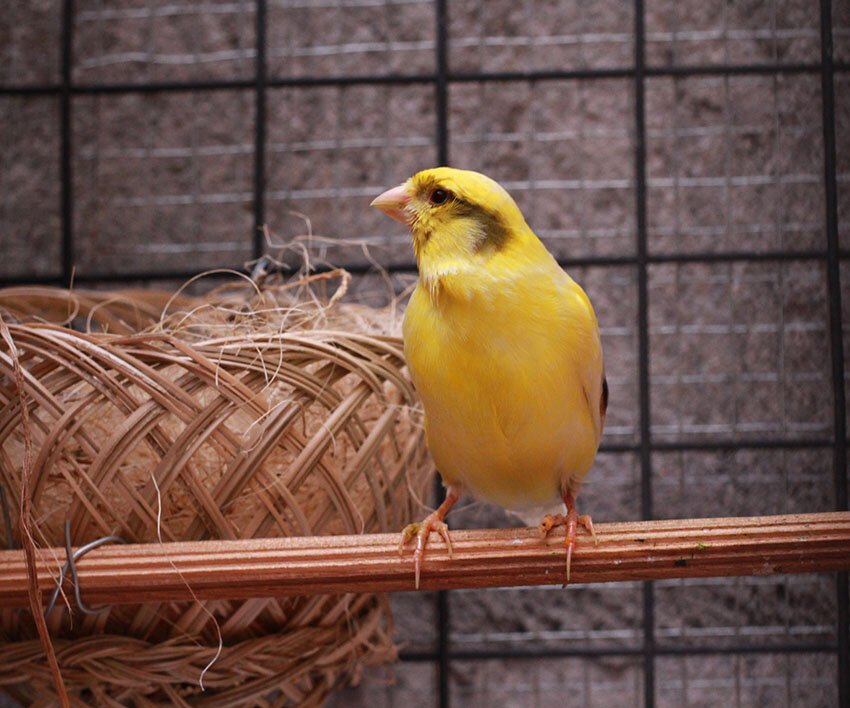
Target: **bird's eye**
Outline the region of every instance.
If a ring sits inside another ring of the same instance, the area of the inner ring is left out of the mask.
[[[429,197],[429,200],[432,205],[440,205],[446,202],[449,198],[449,192],[445,190],[439,188],[432,191]]]

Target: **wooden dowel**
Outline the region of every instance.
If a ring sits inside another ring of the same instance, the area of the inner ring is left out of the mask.
[[[189,542],[103,546],[77,561],[82,597],[90,605],[191,599],[189,585],[197,598],[241,599],[305,594],[400,591],[413,590],[412,550],[398,555],[399,533],[370,535]],[[752,575],[850,570],[850,512],[758,517],[678,520],[597,524],[598,546],[581,529],[570,572],[574,583],[676,578]],[[565,582],[565,552],[562,529],[542,541],[534,528],[452,531],[454,554],[450,560],[440,536],[432,534],[422,568],[422,590],[557,584]],[[26,563],[22,551],[0,551],[0,607],[27,607]],[[37,571],[46,596],[55,586],[57,556],[64,562],[65,549],[40,550]]]

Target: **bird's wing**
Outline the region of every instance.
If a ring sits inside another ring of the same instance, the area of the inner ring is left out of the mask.
[[[597,445],[601,438],[608,405],[608,387],[603,361],[601,339],[595,314],[589,299],[580,286],[574,282],[570,282],[571,298],[577,311],[573,313],[584,334],[582,338],[584,346],[577,359],[579,372],[585,397],[593,424]]]

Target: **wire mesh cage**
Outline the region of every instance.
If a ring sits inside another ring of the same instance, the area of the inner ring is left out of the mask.
[[[848,509],[846,378],[850,249],[850,12],[845,2],[793,0],[712,3],[666,0],[578,2],[449,0],[178,0],[168,2],[13,2],[0,19],[0,237],[2,282],[106,285],[179,282],[205,268],[241,268],[267,249],[262,224],[281,235],[299,232],[307,215],[313,233],[335,238],[324,257],[358,275],[352,293],[374,299],[372,265],[351,242],[366,242],[399,291],[416,277],[405,229],[366,209],[369,199],[423,167],[445,163],[488,173],[511,191],[532,227],[593,300],[601,326],[612,398],[605,436],[583,498],[597,521],[843,510]],[[821,706],[850,704],[850,621],[847,575],[806,575],[619,583],[582,586],[402,594],[391,597],[401,658],[390,682],[377,675],[331,699],[333,705],[545,705],[568,696],[584,705],[737,705]],[[513,523],[499,510],[472,504],[450,516],[455,528]]]

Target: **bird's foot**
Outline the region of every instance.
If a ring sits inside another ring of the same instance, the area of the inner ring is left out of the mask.
[[[541,538],[545,539],[551,529],[560,525],[566,525],[566,536],[565,540],[566,548],[566,584],[570,581],[571,559],[576,540],[577,529],[578,525],[583,525],[593,538],[594,542],[598,545],[598,541],[590,515],[578,515],[573,495],[568,493],[564,497],[567,508],[567,514],[546,515],[538,526]]]
[[[412,523],[404,528],[399,546],[399,555],[403,554],[404,548],[410,539],[416,537],[416,546],[414,554],[415,588],[419,590],[421,563],[427,542],[432,531],[438,532],[445,542],[450,559],[452,555],[452,548],[448,526],[435,511],[428,515],[423,521]]]
[[[445,541],[449,557],[452,558],[452,548],[448,526],[443,520],[447,512],[459,497],[459,493],[454,487],[449,487],[444,501],[438,508],[427,516],[421,522],[411,523],[402,530],[402,538],[399,545],[399,555],[403,554],[405,546],[412,538],[416,538],[416,547],[414,553],[415,589],[419,589],[422,557],[424,557],[425,547],[432,531],[437,531]]]

